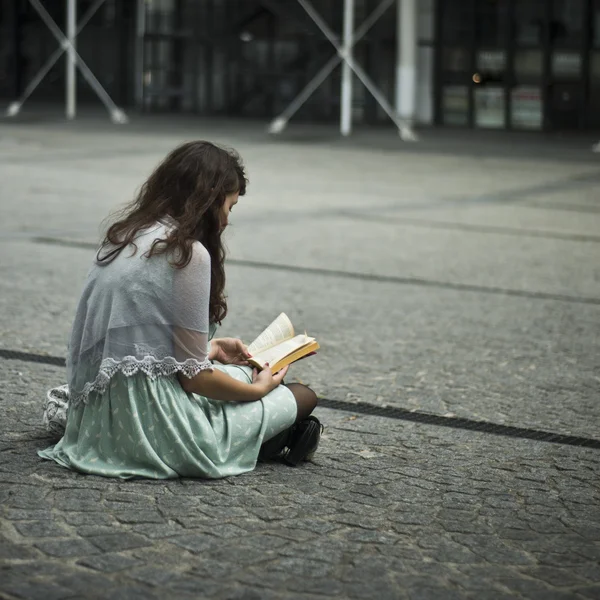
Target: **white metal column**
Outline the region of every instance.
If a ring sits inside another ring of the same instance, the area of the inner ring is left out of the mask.
[[[344,37],[343,45],[339,43],[339,39],[333,32],[325,21],[308,0],[297,0],[324,35],[332,45],[336,52],[336,56],[332,57],[279,116],[272,121],[268,129],[269,133],[276,134],[281,133],[285,128],[289,120],[340,62],[353,72],[396,126],[402,139],[406,141],[413,141],[417,139],[412,129],[411,124],[399,118],[397,112],[390,104],[386,98],[374,84],[361,66],[354,61],[351,50],[358,40],[362,38],[375,21],[380,18],[387,8],[393,5],[394,0],[381,0],[380,4],[356,31],[352,34],[353,8],[353,3],[345,0],[344,7],[344,29],[350,26],[350,35]],[[351,131],[351,88],[346,87],[342,96],[343,108],[340,120],[343,133]],[[351,78],[346,76],[346,82],[351,83]]]
[[[352,61],[353,34],[354,26],[354,0],[344,0],[343,33],[343,47],[342,54],[343,62],[342,69],[341,92],[340,131],[343,136],[350,135],[352,128],[352,115],[353,83],[352,70],[348,61]]]
[[[411,127],[415,121],[416,112],[417,80],[417,41],[418,37],[417,6],[417,0],[397,0],[397,56],[395,101],[396,115]]]
[[[74,119],[76,115],[76,50],[75,46],[76,42],[76,0],[67,0],[67,12],[66,35],[69,45],[67,46],[66,57],[66,118],[70,120]]]
[[[289,120],[308,99],[312,94],[327,78],[339,64],[343,61],[342,56],[343,52],[339,51],[327,62],[282,113],[272,121],[268,129],[268,133],[275,134],[281,133],[285,128]],[[396,0],[382,0],[378,6],[365,20],[356,30],[353,35],[353,45],[360,41],[384,13],[393,5]]]
[[[10,104],[6,111],[8,118],[18,115],[24,103],[37,87],[63,53],[67,53],[65,113],[68,119],[74,118],[76,113],[76,74],[75,67],[79,69],[82,75],[108,110],[112,121],[117,124],[124,124],[128,122],[127,115],[114,102],[76,50],[75,44],[77,36],[100,7],[106,0],[96,0],[94,4],[90,6],[79,25],[76,24],[76,0],[67,0],[67,19],[66,36],[50,15],[40,0],[28,0],[58,42],[59,47],[50,57],[28,85],[20,98]]]

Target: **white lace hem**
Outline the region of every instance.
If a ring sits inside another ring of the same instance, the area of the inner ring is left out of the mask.
[[[168,357],[157,359],[151,356],[146,356],[142,359],[138,359],[133,356],[127,356],[118,361],[108,357],[102,361],[99,371],[94,381],[86,383],[81,391],[70,390],[69,397],[69,406],[75,406],[82,402],[87,403],[89,394],[93,392],[101,394],[105,392],[112,378],[119,372],[127,377],[131,377],[140,371],[152,379],[173,375],[177,373],[181,373],[190,379],[203,370],[213,370],[213,363],[207,358],[203,361],[195,359],[188,359],[183,362],[178,362],[174,357]]]

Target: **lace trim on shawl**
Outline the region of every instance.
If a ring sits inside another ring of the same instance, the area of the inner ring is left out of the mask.
[[[131,377],[141,371],[152,379],[173,375],[177,373],[181,373],[190,379],[203,370],[213,369],[213,363],[207,358],[203,361],[195,359],[187,359],[183,362],[179,362],[174,358],[169,356],[159,359],[152,356],[146,356],[142,359],[138,359],[133,356],[127,356],[118,361],[108,357],[102,361],[99,371],[93,382],[86,383],[82,391],[78,392],[71,391],[69,395],[69,406],[75,406],[82,402],[87,403],[89,394],[93,392],[101,394],[105,392],[112,378],[119,372],[127,377]]]

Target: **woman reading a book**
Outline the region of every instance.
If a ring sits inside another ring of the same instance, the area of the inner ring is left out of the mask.
[[[153,172],[135,199],[108,230],[87,279],[72,328],[67,361],[68,388],[63,388],[69,403],[64,435],[56,445],[41,452],[40,456],[79,471],[113,477],[171,478],[180,476],[218,478],[251,471],[260,455],[266,459],[281,454],[289,464],[296,464],[315,451],[320,435],[320,423],[310,415],[317,403],[315,392],[300,384],[282,384],[287,367],[274,374],[268,366],[259,371],[248,366],[249,352],[241,340],[212,337],[227,313],[222,237],[231,209],[245,193],[247,180],[238,155],[207,142],[190,142],[175,149]]]

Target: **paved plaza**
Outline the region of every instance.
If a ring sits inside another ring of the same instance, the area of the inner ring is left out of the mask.
[[[222,599],[237,600],[337,598],[391,600],[600,599],[600,159],[585,142],[534,136],[425,132],[421,143],[404,145],[389,131],[362,132],[344,141],[326,128],[294,126],[280,138],[270,138],[259,125],[143,116],[120,128],[93,114],[67,126],[54,118],[0,123],[0,599]],[[63,360],[72,316],[105,216],[128,201],[156,163],[177,143],[200,137],[236,147],[245,159],[250,179],[248,194],[234,209],[227,237],[229,314],[219,334],[251,340],[282,310],[322,343],[319,354],[292,367],[288,379],[310,384],[324,401],[317,414],[327,428],[314,461],[293,469],[277,463],[260,464],[254,472],[226,480],[119,481],[73,473],[38,458],[35,451],[54,443],[40,421],[45,389],[65,382]]]

